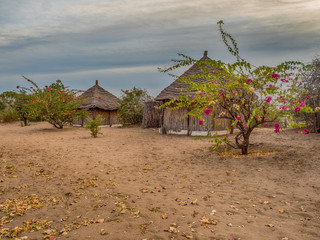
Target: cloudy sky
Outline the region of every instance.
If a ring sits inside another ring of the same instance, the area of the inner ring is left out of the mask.
[[[176,58],[179,52],[197,59],[201,58],[204,50],[208,50],[208,56],[213,59],[231,62],[232,58],[221,41],[217,28],[217,21],[223,19],[225,28],[237,40],[241,56],[256,65],[261,64],[274,65],[286,60],[297,60],[307,62],[320,55],[320,0],[151,0],[4,0],[0,0],[0,92],[14,90],[17,85],[28,86],[22,75],[34,80],[42,87],[60,78],[66,86],[84,90],[92,86],[97,78],[102,87],[118,96],[121,89],[129,89],[134,86],[145,89],[154,96],[173,81],[172,77],[158,72],[157,67],[170,66],[170,60]]]

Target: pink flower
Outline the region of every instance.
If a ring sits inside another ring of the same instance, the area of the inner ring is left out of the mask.
[[[212,109],[204,109],[204,113],[208,116],[212,111]]]
[[[247,83],[251,83],[252,81],[251,77],[250,79],[249,77],[247,80]]]
[[[279,123],[275,123],[274,125],[275,129],[274,132],[277,133],[280,131],[280,124]]]
[[[270,88],[275,88],[275,86],[271,84],[267,86]]]
[[[229,135],[227,134],[225,134],[225,136],[227,139]]]
[[[268,95],[265,99],[266,102],[269,103],[271,102],[272,98],[269,96]]]
[[[296,113],[300,111],[302,109],[300,107],[296,107],[294,110]]]
[[[305,107],[305,105],[306,105],[304,101],[297,101],[297,103],[298,103],[300,107]]]
[[[199,120],[199,125],[203,125],[203,120]]]
[[[21,87],[19,86],[15,87],[18,89]]]
[[[272,78],[277,79],[281,76],[280,75],[276,73],[273,73],[272,76]]]
[[[212,81],[211,84],[217,83],[216,82],[216,81]]]
[[[241,119],[242,118],[238,116],[237,115],[236,120],[240,121]]]
[[[284,79],[282,77],[281,81],[284,82],[288,83],[290,81],[286,79]]]
[[[304,134],[309,134],[311,132],[309,130],[305,128],[304,130]]]
[[[264,127],[268,127],[268,124],[264,124]]]

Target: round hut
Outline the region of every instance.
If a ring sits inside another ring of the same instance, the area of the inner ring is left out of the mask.
[[[181,132],[183,131],[190,135],[195,131],[206,132],[214,131],[225,130],[226,126],[230,126],[229,120],[223,119],[217,119],[214,122],[212,117],[203,116],[206,120],[207,124],[206,126],[199,125],[199,118],[191,116],[187,117],[183,117],[192,109],[185,108],[173,109],[171,107],[167,107],[162,111],[161,122],[161,132],[164,134],[172,132]],[[192,66],[171,84],[163,90],[160,93],[155,99],[157,101],[167,102],[174,99],[184,95],[192,96],[196,93],[188,91],[189,84],[178,79],[181,78],[188,78],[197,83],[201,83],[209,81],[202,78],[198,78],[192,77],[201,73],[202,69],[195,64]],[[212,60],[208,56],[208,52],[204,51],[203,57],[199,61],[203,62]],[[217,112],[213,114],[218,114]]]
[[[103,119],[103,125],[109,125],[110,127],[115,124],[120,124],[117,111],[118,107],[118,98],[103,88],[99,84],[97,79],[95,85],[87,90],[80,96],[84,101],[83,107],[89,108],[89,118],[95,119],[96,116],[100,115]],[[87,120],[83,118],[77,120],[77,123],[81,125],[85,124]]]

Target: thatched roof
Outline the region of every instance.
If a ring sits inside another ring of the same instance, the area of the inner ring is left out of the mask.
[[[96,80],[96,84],[83,93],[80,97],[89,102],[85,102],[84,107],[95,108],[99,108],[105,110],[116,110],[118,107],[118,98],[98,85],[98,80]]]
[[[186,89],[189,87],[189,84],[181,81],[179,81],[179,78],[176,80],[171,84],[163,90],[160,93],[155,99],[157,101],[162,101],[171,100],[183,95],[191,95],[192,93]],[[187,78],[192,76],[195,74],[200,74],[202,70],[195,64],[192,66],[185,72],[179,77],[183,78]],[[207,81],[206,79],[200,78],[192,78],[192,80],[196,83],[202,83]],[[204,51],[204,55],[203,56],[199,61],[203,61],[212,60],[207,55],[207,51]]]

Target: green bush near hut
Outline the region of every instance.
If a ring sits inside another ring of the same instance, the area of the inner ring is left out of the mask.
[[[145,102],[152,100],[152,98],[148,93],[146,90],[143,90],[135,87],[129,90],[121,90],[123,95],[121,97],[119,101],[118,100],[119,104],[118,112],[120,119],[120,123],[124,126],[128,126],[132,125],[141,124],[142,122]]]
[[[103,120],[103,118],[99,115],[94,118],[96,119],[90,119],[89,117],[88,122],[89,123],[85,125],[86,128],[90,130],[92,138],[93,137],[95,138],[99,135],[97,134],[102,134],[101,131],[100,125],[102,124]]]

